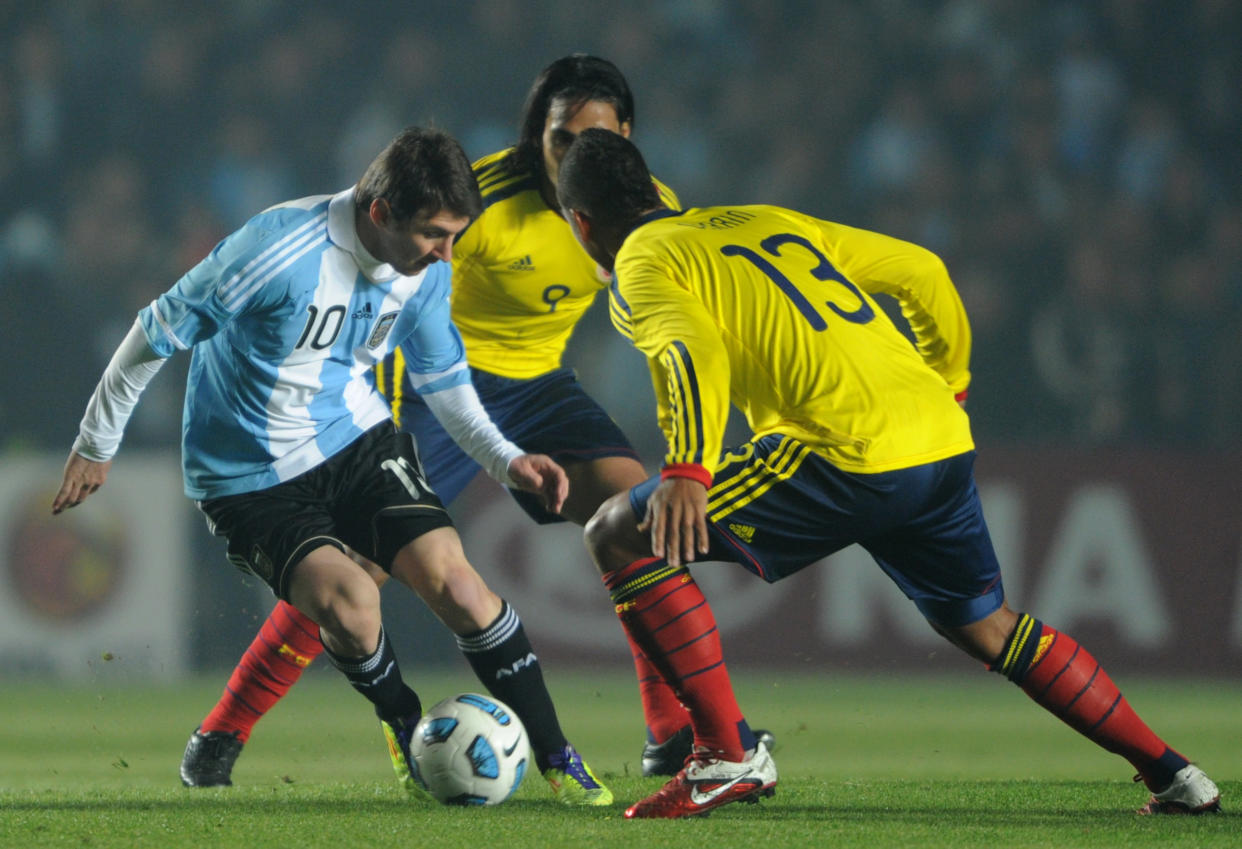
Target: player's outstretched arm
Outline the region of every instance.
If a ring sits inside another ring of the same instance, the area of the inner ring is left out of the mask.
[[[514,458],[508,465],[508,473],[510,478],[520,489],[540,495],[543,499],[545,506],[552,513],[559,514],[567,497],[569,489],[568,477],[564,469],[547,455],[537,454],[525,454]]]
[[[92,461],[75,452],[71,452],[64,468],[62,484],[53,502],[52,511],[54,515],[79,504],[96,491],[105,483],[112,460],[101,462]]]
[[[113,458],[120,445],[125,426],[145,387],[166,361],[150,349],[140,319],[135,322],[108,364],[89,402],[64,470],[62,484],[53,502],[52,513],[57,514],[80,503],[104,484]]]

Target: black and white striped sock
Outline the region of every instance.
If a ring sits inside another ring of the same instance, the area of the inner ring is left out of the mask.
[[[525,727],[540,770],[547,768],[547,755],[561,750],[567,742],[559,724],[555,709],[543,678],[540,664],[526,635],[516,611],[506,602],[502,602],[501,612],[487,628],[471,634],[457,636],[457,644],[479,679],[491,694],[509,706],[520,719]]]
[[[381,627],[377,648],[373,654],[358,658],[347,658],[337,655],[325,647],[325,654],[333,665],[341,670],[354,688],[372,702],[378,717],[391,723],[403,722],[411,718],[416,719],[421,715],[421,703],[415,692],[403,681],[395,655]]]

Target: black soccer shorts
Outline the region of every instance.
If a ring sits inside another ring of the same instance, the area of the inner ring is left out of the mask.
[[[236,568],[261,578],[286,602],[292,568],[314,549],[324,545],[352,549],[390,572],[397,552],[411,541],[436,528],[453,526],[442,502],[427,483],[410,436],[396,431],[390,420],[371,428],[354,442],[319,465],[291,479],[264,490],[199,501],[213,533],[228,540],[227,558]]]

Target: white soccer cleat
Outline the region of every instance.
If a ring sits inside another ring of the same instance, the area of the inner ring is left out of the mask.
[[[1191,763],[1176,773],[1172,782],[1166,789],[1154,795],[1138,812],[1145,815],[1156,814],[1199,814],[1220,811],[1220,794],[1217,787],[1200,768]]]

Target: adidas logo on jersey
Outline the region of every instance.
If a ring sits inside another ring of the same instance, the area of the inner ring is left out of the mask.
[[[744,542],[749,543],[753,541],[754,535],[756,529],[752,526],[736,524],[730,523],[729,528],[738,538]]]
[[[371,319],[373,315],[371,303],[367,301],[364,305],[362,309],[356,311],[351,315],[355,319]]]
[[[506,268],[511,271],[534,271],[535,267],[529,254],[522,258],[511,262]]]

